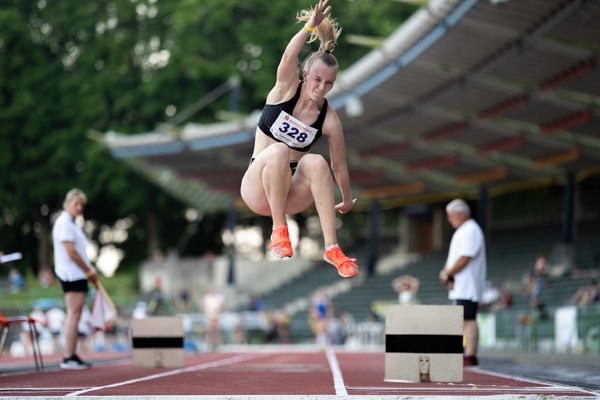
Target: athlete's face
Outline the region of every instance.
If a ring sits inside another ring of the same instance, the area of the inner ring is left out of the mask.
[[[316,60],[310,67],[308,71],[305,70],[303,74],[305,82],[306,82],[309,94],[313,100],[321,100],[333,87],[337,74],[337,67],[328,66],[320,60]]]

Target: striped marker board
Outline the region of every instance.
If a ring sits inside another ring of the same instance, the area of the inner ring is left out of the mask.
[[[180,317],[150,317],[143,319],[136,319],[132,320],[132,333],[133,365],[136,367],[151,368],[156,367],[175,368],[184,366],[184,338],[183,319]]]
[[[391,305],[386,308],[385,317],[385,381],[392,382],[461,382],[463,378],[463,306],[429,305]]]

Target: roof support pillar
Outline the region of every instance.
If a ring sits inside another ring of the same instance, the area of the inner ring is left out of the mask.
[[[380,205],[379,200],[373,199],[370,205],[369,218],[370,222],[368,247],[367,270],[367,276],[370,277],[374,276],[376,263],[377,263],[379,246],[378,246],[380,238],[379,233],[380,209]]]
[[[483,184],[479,189],[478,214],[478,221],[481,228],[485,237],[487,240],[488,234],[489,218],[490,202],[488,190]]]
[[[227,228],[230,233],[230,241],[227,245],[228,271],[227,282],[229,286],[235,284],[235,227],[237,223],[237,211],[233,202],[230,205],[228,213],[226,222]]]
[[[563,218],[562,241],[565,243],[572,243],[574,238],[575,218],[574,219],[575,211],[575,199],[577,184],[575,178],[575,174],[571,171],[567,171],[565,175],[565,185],[563,213]]]

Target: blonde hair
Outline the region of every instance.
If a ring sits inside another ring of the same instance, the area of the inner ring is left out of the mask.
[[[63,203],[63,207],[65,207],[75,199],[78,198],[82,200],[85,205],[87,202],[87,197],[80,189],[74,188],[70,190],[69,190],[66,195]]]
[[[316,60],[320,60],[330,67],[338,67],[337,59],[331,54],[335,49],[337,45],[337,40],[341,33],[341,29],[335,20],[328,16],[312,31],[307,42],[311,43],[318,39],[320,43],[318,51],[311,54],[305,61],[303,67],[307,71]],[[301,10],[296,17],[299,22],[308,22],[311,18],[314,8]]]

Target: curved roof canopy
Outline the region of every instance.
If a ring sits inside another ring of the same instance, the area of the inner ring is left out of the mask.
[[[600,169],[600,71],[598,67],[600,44],[600,2],[594,0],[432,0],[395,31],[383,44],[341,74],[328,98],[344,123],[350,173],[354,193],[360,198],[379,198],[390,204],[418,203],[460,194],[476,194],[482,185],[496,193],[513,188],[561,179],[568,172],[584,174],[595,173]],[[258,112],[239,121],[207,125],[187,124],[179,134],[151,133],[128,136],[110,132],[102,137],[115,157],[124,159],[197,207],[206,209],[219,208],[238,198],[239,184],[251,154]],[[327,144],[321,141],[314,150],[327,155]]]

